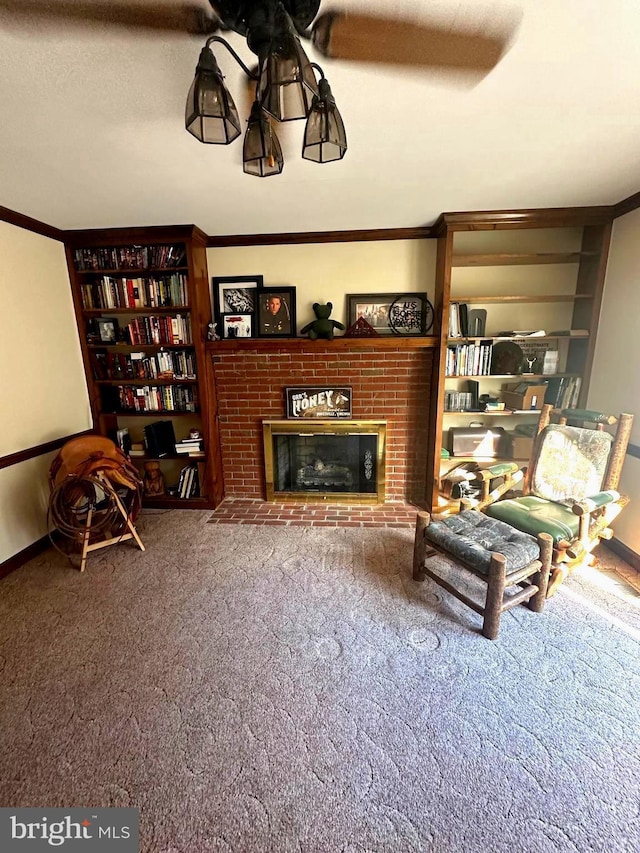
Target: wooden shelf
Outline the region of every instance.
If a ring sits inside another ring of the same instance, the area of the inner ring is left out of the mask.
[[[467,462],[475,462],[489,465],[487,466],[508,462],[528,462],[530,457],[522,458],[490,457],[471,456],[452,456],[445,458],[441,458],[441,463],[447,463],[452,462],[456,464]]]
[[[196,417],[200,414],[199,410],[194,412],[190,411],[161,410],[147,411],[143,412],[135,411],[117,410],[119,411],[102,411],[101,416],[127,417],[154,417],[158,418],[181,417],[187,416]]]
[[[106,269],[107,268],[84,270],[75,270],[77,275],[106,275],[114,277],[123,277],[140,276],[158,274],[169,274],[177,272],[188,272],[188,266],[177,266],[175,267],[156,267],[140,268]]]
[[[173,461],[187,459],[198,462],[206,462],[206,454],[202,456],[193,456],[186,454],[168,454],[161,457],[155,457],[146,455],[142,456],[136,455],[129,455],[130,460],[134,465],[140,462],[153,461]]]
[[[332,340],[317,340],[313,341],[305,337],[277,338],[247,338],[206,342],[206,350],[210,353],[233,350],[247,350],[256,349],[265,351],[276,350],[316,350],[381,349],[407,349],[434,348],[440,345],[439,337],[431,336],[398,336],[392,335],[384,336],[380,335],[376,337],[337,337]]]
[[[469,267],[517,265],[562,264],[575,264],[580,262],[581,252],[573,252],[569,253],[500,253],[453,255],[451,267]]]
[[[130,385],[142,387],[152,385],[156,386],[161,385],[198,385],[198,379],[143,379],[121,378],[119,379],[94,379],[95,385]]]
[[[512,341],[517,342],[555,340],[565,340],[569,341],[584,340],[588,340],[589,333],[582,335],[570,335],[518,336],[493,336],[489,335],[460,337],[447,339],[447,344],[452,344],[463,343],[471,341]]]
[[[194,509],[211,509],[214,507],[206,497],[183,498],[172,497],[168,495],[153,497],[147,496],[143,497],[143,508],[166,509],[186,509],[191,507]]]
[[[113,344],[99,343],[97,344],[87,344],[88,350],[103,349],[107,349],[111,351],[125,350],[144,351],[154,352],[165,349],[168,350],[179,350],[187,348],[194,348],[194,343],[174,344],[133,344],[123,343]]]
[[[143,307],[113,308],[87,308],[83,309],[83,314],[90,316],[99,316],[105,314],[130,314],[134,315],[145,314],[161,314],[184,313],[189,313],[191,309],[187,306],[182,305],[180,306],[167,306],[157,307],[147,306]]]
[[[577,300],[594,298],[591,294],[574,293],[574,294],[540,295],[533,294],[529,295],[508,295],[500,296],[496,295],[484,296],[457,296],[451,298],[453,302],[465,303],[469,304],[474,303],[549,303],[572,302]]]
[[[556,373],[552,374],[493,374],[471,375],[445,375],[444,380],[455,379],[459,379],[463,380],[468,379],[476,380],[487,379],[514,379],[524,381],[535,379],[551,379],[556,377],[565,378],[582,376],[581,374],[573,373]]]
[[[471,411],[443,410],[443,415],[457,415],[474,417],[518,417],[530,415],[539,415],[541,410],[539,409],[534,409],[530,410],[507,410],[487,412],[488,411]]]

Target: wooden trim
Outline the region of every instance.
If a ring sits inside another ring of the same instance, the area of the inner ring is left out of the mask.
[[[612,551],[636,570],[640,572],[640,555],[638,554],[615,537],[604,544]]]
[[[629,443],[627,447],[627,455],[629,455],[640,459],[640,445]]]
[[[94,432],[91,428],[77,433],[61,437],[45,443],[10,454],[0,458],[0,470],[61,448],[67,441],[85,435],[91,434]]]
[[[579,263],[581,259],[581,252],[561,253],[540,253],[502,253],[460,254],[452,256],[452,267],[512,266],[550,264],[572,264]]]
[[[592,224],[604,224],[614,218],[615,206],[548,208],[494,211],[478,211],[443,213],[431,228],[437,237],[447,230],[462,231],[505,229],[545,228],[550,227],[576,227]]]
[[[226,352],[244,350],[255,350],[268,352],[277,350],[292,351],[321,351],[361,349],[416,349],[433,348],[439,345],[439,338],[427,336],[384,336],[380,335],[376,337],[337,337],[330,341],[326,340],[320,340],[312,341],[306,337],[288,338],[256,338],[228,339],[206,343],[206,351],[213,356]]]
[[[428,226],[410,228],[376,229],[314,232],[302,232],[271,234],[208,236],[207,246],[211,248],[220,247],[244,247],[262,245],[283,245],[323,243],[357,242],[399,240],[430,239],[436,237],[432,227]]]
[[[640,192],[638,192],[622,200],[613,206],[614,214],[614,218],[617,218],[630,212],[640,207]]]
[[[0,221],[4,221],[16,226],[55,240],[62,242],[64,241],[64,232],[55,227],[23,214],[17,212],[5,207],[0,206]]]
[[[135,243],[148,244],[170,242],[187,242],[195,235],[200,240],[203,233],[193,225],[174,225],[170,226],[134,227],[117,228],[68,230],[61,232],[66,245],[73,248],[78,248],[86,246],[98,246],[125,245],[130,242]]]
[[[5,577],[47,549],[50,544],[49,536],[45,535],[31,544],[21,551],[6,560],[0,564],[0,579]]]

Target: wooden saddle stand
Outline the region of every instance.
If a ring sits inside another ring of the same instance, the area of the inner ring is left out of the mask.
[[[49,473],[50,495],[49,512],[50,522],[59,532],[82,545],[80,571],[85,571],[88,553],[133,539],[141,550],[146,550],[134,524],[141,506],[142,481],[137,470],[122,451],[109,439],[94,434],[74,439],[66,443],[52,463]]]

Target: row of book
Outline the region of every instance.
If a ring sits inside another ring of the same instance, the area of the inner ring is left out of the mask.
[[[92,369],[94,378],[98,380],[119,379],[148,379],[169,378],[178,380],[183,379],[196,379],[196,360],[194,352],[185,350],[169,351],[162,351],[155,354],[149,354],[142,352],[120,353],[105,349],[91,352]]]
[[[444,398],[444,409],[448,412],[469,411],[473,410],[474,398],[471,392],[450,391],[445,391]]]
[[[168,344],[175,345],[192,343],[190,316],[143,316],[132,319],[125,328],[125,332],[128,342],[133,345]]]
[[[545,403],[551,403],[555,408],[562,409],[569,409],[577,406],[581,385],[581,378],[576,376],[571,377],[558,377],[550,378],[547,383],[547,389],[545,395]]]
[[[186,260],[186,250],[184,245],[162,244],[151,246],[107,247],[77,248],[74,252],[74,259],[76,270],[80,271],[101,270],[111,269],[116,270],[154,268],[169,268],[184,265]]]
[[[184,499],[194,498],[200,496],[200,490],[199,477],[197,465],[191,464],[181,470],[177,488],[177,497]]]
[[[170,385],[160,386],[149,385],[139,386],[120,385],[107,388],[104,395],[105,411],[117,409],[123,412],[195,412],[198,407],[198,399],[197,388],[193,386]],[[115,388],[114,394],[110,393]]]
[[[447,347],[445,366],[445,376],[479,376],[490,375],[493,345],[490,340],[483,340],[476,343],[453,345]]]
[[[110,276],[103,276],[98,280],[81,284],[81,293],[83,308],[90,309],[134,308],[184,306],[188,303],[187,288],[187,277],[183,274],[174,273],[170,276],[162,278],[118,278]]]

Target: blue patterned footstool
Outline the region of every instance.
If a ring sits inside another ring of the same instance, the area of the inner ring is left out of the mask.
[[[550,535],[542,533],[537,538],[517,530],[504,522],[490,518],[476,510],[466,510],[456,515],[432,518],[428,512],[420,512],[417,517],[414,550],[413,579],[420,582],[429,577],[469,607],[483,616],[482,634],[490,640],[498,637],[501,613],[525,601],[533,612],[541,612],[544,607],[551,563],[553,541]],[[455,576],[446,580],[435,573],[426,563],[440,551],[460,566],[462,573],[468,571],[485,582],[487,587],[485,600],[481,605],[470,598],[454,584]],[[505,597],[505,589],[518,584],[522,589]]]

